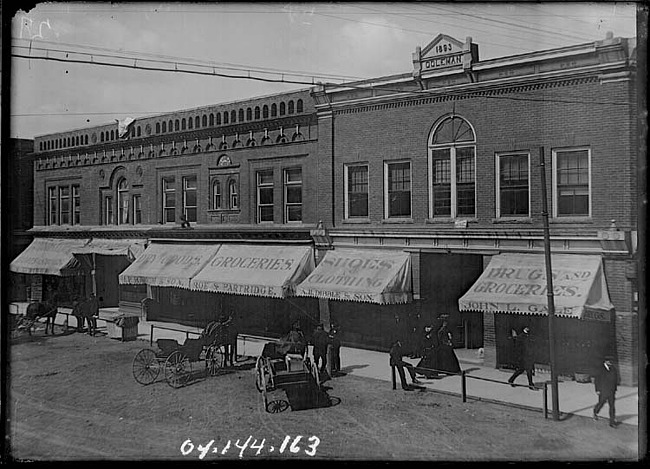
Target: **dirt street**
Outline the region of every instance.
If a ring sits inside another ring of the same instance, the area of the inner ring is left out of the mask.
[[[260,393],[256,390],[253,362],[216,377],[199,377],[184,388],[174,389],[161,378],[149,386],[139,385],[132,376],[132,360],[139,350],[149,346],[145,341],[121,342],[102,336],[93,337],[77,333],[64,334],[59,328],[56,336],[44,336],[42,329],[31,339],[22,337],[10,346],[10,432],[11,456],[17,460],[141,460],[164,459],[199,460],[283,458],[288,459],[319,458],[345,460],[568,460],[637,459],[637,426],[622,425],[615,429],[609,428],[605,418],[598,422],[575,416],[560,422],[543,419],[540,413],[477,401],[463,403],[461,398],[428,391],[392,391],[390,383],[346,375],[325,382],[329,395],[341,399],[339,404],[329,407],[272,414],[265,412]]]

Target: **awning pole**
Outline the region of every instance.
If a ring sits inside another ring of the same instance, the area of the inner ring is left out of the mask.
[[[559,410],[558,381],[556,369],[556,353],[554,329],[554,318],[555,314],[552,273],[550,243],[550,236],[548,216],[546,173],[544,157],[544,148],[540,146],[540,165],[542,196],[542,213],[544,229],[544,243],[546,274],[547,288],[548,314],[549,344],[550,365],[551,375],[552,407],[553,420],[559,420]]]
[[[97,297],[97,292],[96,271],[96,254],[94,251],[92,254],[92,283],[93,295]]]

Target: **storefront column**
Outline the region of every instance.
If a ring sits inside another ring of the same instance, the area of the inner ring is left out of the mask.
[[[638,354],[639,356],[638,318],[637,314],[632,312],[616,312],[615,320],[616,338],[616,353],[621,380],[621,384],[629,386],[634,386],[638,385]]]
[[[496,356],[496,345],[495,322],[495,313],[483,311],[483,315],[484,353],[484,365],[490,367],[496,367],[497,363]]]
[[[320,299],[320,297],[318,301],[319,303],[319,321],[323,324],[325,332],[329,332],[330,328],[331,320],[329,305],[329,299]]]

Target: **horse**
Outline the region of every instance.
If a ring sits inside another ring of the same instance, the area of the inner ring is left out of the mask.
[[[72,314],[77,318],[77,332],[83,332],[83,328],[85,320],[88,322],[88,334],[94,336],[97,330],[97,323],[96,319],[99,314],[99,305],[96,296],[91,295],[91,297],[83,300],[76,300],[73,305]]]
[[[29,322],[27,329],[30,336],[31,336],[31,329],[35,321],[39,318],[46,318],[45,334],[47,334],[48,328],[49,326],[53,336],[54,334],[54,324],[56,316],[58,312],[58,308],[55,304],[48,302],[32,302],[27,306],[26,313],[26,317]]]

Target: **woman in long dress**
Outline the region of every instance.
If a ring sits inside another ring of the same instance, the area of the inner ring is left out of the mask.
[[[437,334],[438,338],[437,359],[437,369],[451,373],[460,373],[461,369],[458,359],[453,349],[452,335],[448,328],[448,321],[443,319],[443,322]]]
[[[421,353],[422,357],[416,367],[416,372],[427,378],[433,378],[438,377],[437,368],[437,358],[436,354],[437,338],[433,331],[433,326],[425,326],[425,334],[421,344]]]

